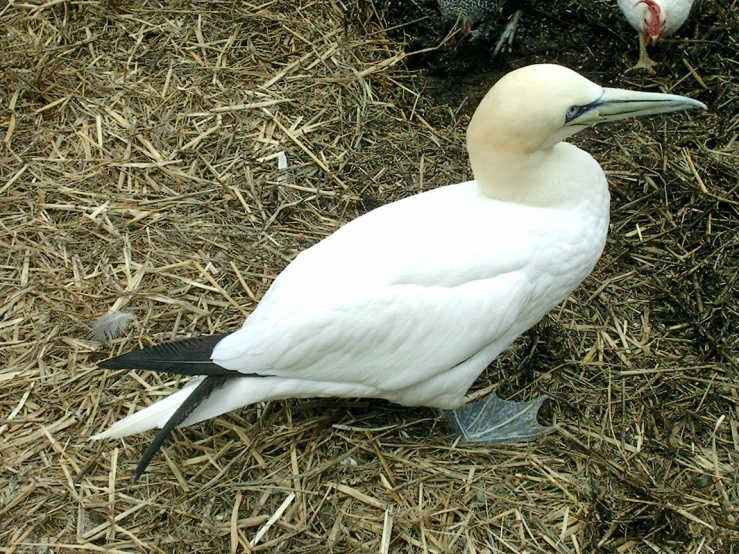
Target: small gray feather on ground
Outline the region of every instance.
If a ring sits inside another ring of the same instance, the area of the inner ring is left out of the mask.
[[[135,316],[131,313],[122,311],[115,311],[117,312],[107,313],[96,320],[88,334],[89,339],[105,344],[119,337],[127,330],[128,326]]]

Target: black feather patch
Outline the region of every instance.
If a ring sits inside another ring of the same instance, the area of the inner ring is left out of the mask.
[[[133,480],[135,483],[144,472],[166,439],[176,427],[180,425],[193,411],[204,400],[217,388],[223,386],[226,382],[236,377],[231,376],[217,375],[209,375],[196,387],[178,408],[159,432],[144,454],[136,469]]]
[[[235,372],[226,369],[212,362],[211,358],[213,350],[219,341],[228,335],[222,334],[174,341],[132,352],[99,362],[98,366],[104,369],[134,369],[147,370],[185,375],[234,375]]]

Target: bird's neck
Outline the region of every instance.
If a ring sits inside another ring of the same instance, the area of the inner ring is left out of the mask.
[[[475,178],[485,196],[501,201],[538,207],[565,209],[578,209],[593,202],[600,202],[599,197],[608,192],[601,190],[605,181],[601,168],[589,154],[568,143],[560,143],[551,148],[541,149],[525,154],[491,150],[476,152],[470,151],[470,158]],[[590,190],[594,186],[599,190]]]

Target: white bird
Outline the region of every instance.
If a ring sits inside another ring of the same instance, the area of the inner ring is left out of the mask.
[[[421,405],[455,411],[446,414],[454,429],[468,440],[491,443],[530,440],[548,429],[536,422],[536,413],[545,396],[526,403],[506,402],[493,395],[463,406],[466,391],[486,367],[517,338],[572,292],[593,269],[604,247],[609,221],[609,196],[605,174],[590,154],[562,140],[599,122],[705,106],[697,101],[679,96],[604,88],[559,65],[534,65],[513,71],[498,81],[481,102],[470,123],[466,140],[475,180],[436,189],[380,207],[348,223],[332,235],[300,254],[279,276],[241,328],[230,334],[167,343],[104,361],[99,367],[110,369],[142,369],[200,376],[176,393],[118,422],[92,439],[121,437],[158,427],[162,428],[137,468],[136,477],[140,476],[168,434],[177,426],[190,425],[249,404],[294,397],[380,397],[405,406]]]
[[[646,48],[654,44],[664,37],[673,35],[684,23],[690,14],[694,0],[618,0],[619,7],[632,27],[639,33],[640,49],[639,62],[631,69],[646,69],[652,73],[657,63],[649,58]]]

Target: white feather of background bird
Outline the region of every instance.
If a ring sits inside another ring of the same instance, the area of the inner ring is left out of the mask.
[[[663,38],[674,34],[686,21],[694,4],[694,0],[618,0],[618,4],[626,19],[639,35],[640,58],[633,69],[646,69],[652,73],[657,63],[650,59],[647,52],[647,46],[651,46]]]

